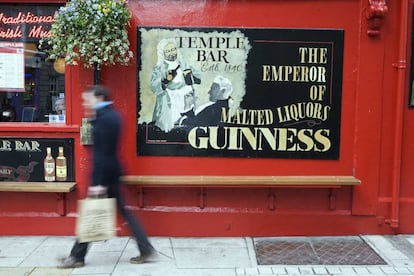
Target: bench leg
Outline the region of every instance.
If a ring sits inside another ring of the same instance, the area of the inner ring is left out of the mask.
[[[145,207],[144,206],[144,191],[143,187],[136,187],[137,193],[137,205],[141,208]]]
[[[66,194],[64,193],[56,193],[57,199],[57,211],[59,215],[64,216],[67,214],[66,205]]]
[[[335,210],[336,208],[336,190],[331,188],[330,190],[329,188],[329,209],[331,210]]]
[[[272,211],[274,211],[276,208],[276,195],[273,188],[271,188],[269,189],[268,200],[268,209]]]
[[[205,207],[205,192],[203,186],[201,189],[200,187],[199,196],[199,205],[200,209],[204,209]]]

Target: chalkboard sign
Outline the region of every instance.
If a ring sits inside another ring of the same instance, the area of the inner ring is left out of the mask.
[[[58,181],[58,180],[71,182],[75,181],[74,156],[74,138],[26,138],[4,137],[0,137],[0,181],[18,181],[29,182]],[[46,178],[44,162],[47,155],[47,148],[51,148],[50,149],[54,164],[52,171],[55,175],[53,178]],[[65,165],[60,167],[57,161],[59,154],[59,148],[63,149],[61,154]],[[56,177],[56,173],[62,173],[62,177]]]

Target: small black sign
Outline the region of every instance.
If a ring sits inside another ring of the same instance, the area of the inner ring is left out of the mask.
[[[58,180],[71,182],[75,180],[74,163],[74,138],[24,138],[0,137],[0,181],[16,181],[29,182],[58,181]],[[45,161],[48,147],[50,149],[54,164],[54,168],[51,169],[52,177],[47,177],[45,171]],[[59,155],[59,148],[61,148],[63,157],[61,167],[57,158]],[[59,178],[59,173],[63,176]]]

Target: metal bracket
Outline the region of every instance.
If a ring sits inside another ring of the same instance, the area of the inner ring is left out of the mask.
[[[137,203],[138,207],[143,208],[144,206],[144,190],[142,186],[138,186],[137,188],[136,186],[137,196]]]
[[[66,201],[66,193],[55,193],[57,197],[57,211],[59,215],[64,216],[67,214]]]
[[[329,209],[331,210],[335,210],[336,208],[336,190],[331,188],[330,190],[329,188]]]
[[[205,194],[206,196],[205,190],[202,186],[199,191],[199,205],[200,209],[204,209],[205,207]]]
[[[268,200],[268,209],[272,211],[274,211],[276,208],[276,195],[273,188],[271,188],[269,189]]]

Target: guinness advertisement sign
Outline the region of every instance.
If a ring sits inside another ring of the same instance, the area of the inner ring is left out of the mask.
[[[189,28],[139,27],[137,31],[138,37],[138,52],[141,59],[138,63],[137,74],[137,155],[165,156],[259,157],[274,158],[321,159],[339,159],[344,31],[336,29],[317,29]]]

